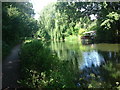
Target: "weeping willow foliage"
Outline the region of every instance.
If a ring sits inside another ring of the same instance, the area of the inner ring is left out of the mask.
[[[118,28],[120,16],[119,7],[119,3],[109,2],[104,2],[100,3],[90,2],[55,2],[57,3],[52,3],[47,6],[41,11],[39,20],[40,28],[38,32],[41,36],[47,39],[51,39],[56,41],[63,40],[66,38],[64,37],[68,37],[71,35],[80,35],[79,32],[84,29],[84,33],[85,32],[93,30],[97,32],[97,41],[100,42],[111,42],[114,41],[115,43],[118,38],[119,40],[119,28]],[[97,19],[95,20],[91,20],[90,14],[91,15],[95,15]],[[101,38],[103,37],[104,35],[106,39]]]
[[[90,17],[86,16],[82,17],[75,17],[73,16],[77,16],[81,13],[77,14],[76,11],[77,13],[77,8],[72,8],[75,5],[70,4],[67,2],[65,3],[52,3],[47,6],[42,10],[44,11],[41,11],[39,20],[40,28],[38,32],[38,34],[45,38],[55,40],[55,41],[64,40],[66,36],[73,35],[78,35],[78,30],[79,32],[80,28],[84,28],[86,30],[90,29],[94,26],[93,24],[90,28],[89,25],[91,25],[91,22]],[[71,7],[71,8],[68,8],[68,6]]]
[[[65,29],[67,25],[64,25],[68,22],[65,21],[66,16],[67,17],[64,13],[62,14],[57,10],[56,9],[55,3],[51,3],[53,4],[50,4],[46,7],[45,7],[41,13],[39,21],[40,26],[40,30],[37,32],[42,34],[41,35],[41,36],[49,39],[56,40],[60,40],[61,39],[63,34],[64,34]]]
[[[86,26],[90,23],[90,21],[88,17],[82,18],[84,19],[80,18],[79,21],[79,27],[76,27],[75,29],[76,24],[78,24],[78,21],[76,22],[73,17],[71,18],[70,14],[66,13],[66,9],[61,9],[63,10],[61,13],[60,6],[58,9],[58,5],[60,4],[61,6],[63,3],[54,3],[50,4],[44,8],[42,12],[41,11],[39,20],[40,28],[38,32],[38,34],[39,34],[43,37],[48,38],[46,39],[58,40],[56,41],[62,40],[67,36],[78,33],[78,28],[82,27],[86,28],[89,26]],[[66,5],[65,8],[67,5],[67,3],[64,3]],[[73,11],[69,9],[67,9],[70,11]],[[77,13],[73,13],[72,12],[70,13],[75,14]],[[88,22],[89,22],[89,23],[84,24],[86,23],[85,22]],[[84,22],[82,21],[86,21]]]

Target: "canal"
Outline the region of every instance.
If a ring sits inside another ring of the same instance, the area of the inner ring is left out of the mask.
[[[102,85],[104,82],[108,82],[107,85],[109,88],[111,84],[114,86],[116,86],[116,82],[118,85],[120,81],[119,77],[120,79],[120,44],[109,44],[105,43],[95,44],[83,45],[79,42],[78,41],[74,41],[72,42],[51,42],[50,47],[50,48],[54,54],[56,54],[59,58],[61,60],[71,61],[73,66],[72,67],[78,70],[77,74],[78,72],[76,83],[76,84],[79,88],[82,84],[82,86],[86,86],[86,83],[91,82],[87,85],[90,87],[94,87],[94,85],[100,87],[105,87]],[[94,84],[98,83],[97,84],[97,85]]]

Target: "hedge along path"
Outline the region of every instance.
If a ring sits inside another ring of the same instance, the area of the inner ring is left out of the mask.
[[[17,82],[17,80],[20,80],[20,70],[21,72],[20,67],[20,61],[18,53],[20,49],[20,45],[18,45],[13,48],[8,56],[9,57],[5,57],[7,58],[3,61],[2,66],[2,86],[3,90],[5,88],[18,88],[19,86]]]

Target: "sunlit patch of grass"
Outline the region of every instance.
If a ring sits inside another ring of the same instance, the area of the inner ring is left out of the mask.
[[[65,41],[70,42],[74,42],[78,41],[78,36],[74,35],[71,35],[67,37],[66,36]]]

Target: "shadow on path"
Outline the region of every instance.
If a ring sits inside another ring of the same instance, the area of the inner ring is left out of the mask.
[[[21,79],[20,78],[20,62],[18,53],[20,49],[20,45],[18,45],[14,47],[11,51],[11,52],[7,58],[3,61],[2,66],[2,86],[3,90],[5,88],[17,88],[20,86],[17,84],[17,80]]]

